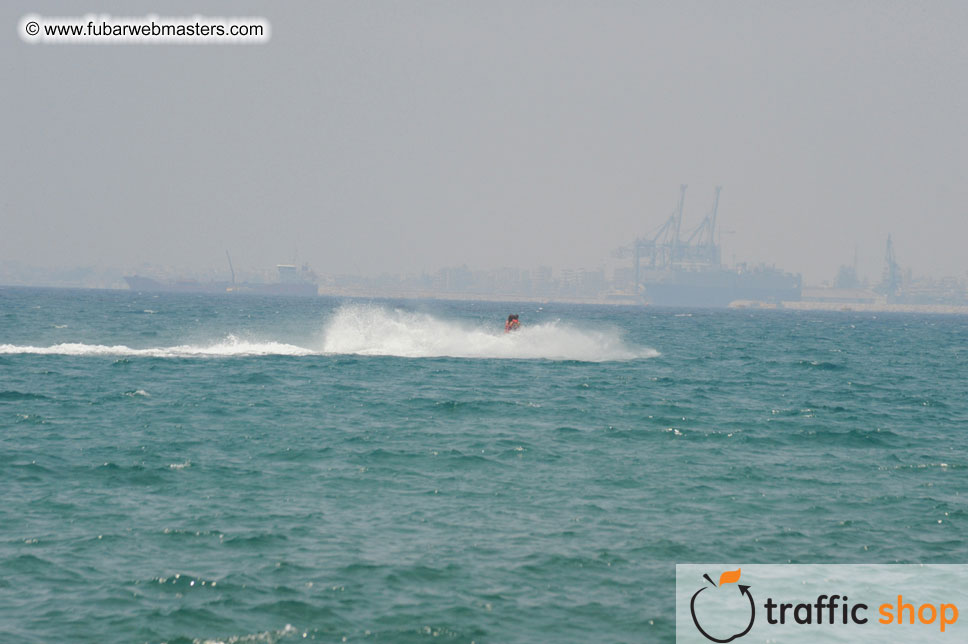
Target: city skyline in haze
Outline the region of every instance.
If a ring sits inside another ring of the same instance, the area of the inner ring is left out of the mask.
[[[0,9],[7,33],[0,43],[0,72],[6,87],[0,260],[51,268],[93,265],[134,269],[146,263],[200,271],[222,266],[227,249],[239,266],[255,269],[298,259],[322,274],[422,273],[465,264],[473,268],[596,267],[613,263],[611,252],[658,228],[675,209],[680,184],[688,184],[682,231],[694,229],[711,208],[715,186],[723,186],[718,218],[724,262],[774,265],[814,283],[833,280],[839,267],[858,261],[860,275],[877,282],[883,270],[886,237],[892,234],[899,264],[919,275],[965,277],[968,196],[966,44],[961,34],[968,8],[952,1],[923,6],[886,2],[590,3],[304,3],[279,6],[240,2],[103,3],[97,11],[117,16],[161,15],[264,16],[273,27],[266,45],[30,45],[14,31],[22,15],[83,15],[72,4],[16,1]]]

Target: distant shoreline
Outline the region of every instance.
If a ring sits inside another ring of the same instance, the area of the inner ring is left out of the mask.
[[[639,308],[654,310],[693,309],[726,310],[760,310],[783,311],[918,314],[947,315],[968,315],[968,305],[944,304],[905,304],[877,302],[847,301],[828,302],[820,301],[784,301],[779,303],[755,301],[734,301],[727,307],[683,307],[657,306],[619,298],[543,297],[411,291],[392,292],[384,291],[365,291],[354,289],[337,289],[320,287],[318,297],[366,299],[412,300],[430,300],[464,302],[471,301],[502,303],[569,304]],[[129,288],[103,288],[76,286],[32,285],[14,285],[0,284],[0,289],[19,289],[86,290],[137,293]],[[241,293],[225,293],[233,297],[244,297],[251,294]]]
[[[895,304],[860,302],[831,302],[797,301],[795,302],[782,302],[782,308],[787,310],[808,311],[823,311],[889,313],[949,314],[962,315],[968,315],[968,305],[922,304]]]
[[[711,310],[722,309],[852,312],[968,315],[968,305],[924,304],[892,304],[881,302],[858,302],[786,301],[776,303],[756,301],[734,301],[727,307],[682,307],[658,306],[617,298],[569,298],[565,297],[543,298],[536,297],[449,293],[444,294],[414,291],[392,293],[386,292],[364,292],[353,289],[329,289],[324,291],[321,287],[319,295],[331,297],[371,298],[417,300],[508,302],[548,304],[581,304],[585,305],[634,307],[657,310],[686,308],[690,309],[707,308]]]

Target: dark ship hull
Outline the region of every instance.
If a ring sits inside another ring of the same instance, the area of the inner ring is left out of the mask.
[[[704,268],[699,270],[673,269],[646,272],[641,282],[646,300],[649,304],[660,306],[696,307],[727,307],[735,301],[751,301],[777,304],[784,301],[797,301],[801,299],[802,284],[801,277],[772,269],[761,269],[746,271],[715,268]]]

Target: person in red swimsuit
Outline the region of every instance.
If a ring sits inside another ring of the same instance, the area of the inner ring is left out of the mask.
[[[510,314],[506,322],[505,327],[505,332],[508,333],[518,330],[520,327],[519,317],[518,314]]]

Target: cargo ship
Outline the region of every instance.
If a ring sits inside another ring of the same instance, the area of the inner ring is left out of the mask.
[[[686,188],[684,184],[680,189],[679,203],[676,209],[651,237],[636,239],[634,245],[619,250],[621,256],[634,255],[634,293],[638,300],[651,305],[686,307],[726,307],[735,302],[756,302],[777,305],[783,302],[801,300],[802,280],[800,275],[765,266],[749,267],[743,264],[731,269],[722,265],[720,247],[716,240],[716,220],[721,188],[717,187],[712,208],[700,225],[687,236],[680,235]]]
[[[788,273],[767,266],[750,269],[743,267],[732,269],[710,267],[691,270],[680,268],[674,268],[658,271],[643,271],[640,283],[640,293],[649,304],[660,306],[699,307],[726,307],[735,302],[756,302],[774,304],[801,300],[802,283],[801,276]]]
[[[212,294],[239,294],[296,296],[311,297],[319,295],[315,274],[305,265],[298,267],[294,265],[276,265],[280,281],[270,283],[248,282],[236,282],[234,278],[234,268],[232,271],[233,279],[229,281],[201,281],[184,279],[169,281],[162,281],[147,277],[136,275],[123,277],[131,291],[148,292]]]

